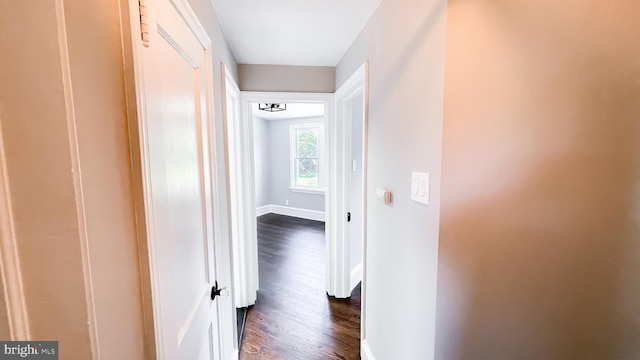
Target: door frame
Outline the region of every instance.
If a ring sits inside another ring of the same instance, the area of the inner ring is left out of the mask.
[[[234,306],[238,308],[247,307],[254,304],[257,298],[257,291],[259,286],[256,217],[255,198],[255,185],[246,179],[255,179],[253,164],[252,125],[242,114],[241,92],[228,67],[221,63],[223,126],[223,131],[225,155],[224,163],[227,176],[227,190],[230,236],[232,255]],[[229,119],[228,98],[229,93],[237,102],[235,118]],[[251,242],[241,241],[241,239],[256,239]],[[229,129],[234,129],[232,134]],[[251,158],[251,162],[245,160]]]
[[[0,260],[0,284],[3,288],[4,304],[8,322],[9,331],[11,338],[6,340],[21,341],[28,341],[31,337],[26,299],[24,294],[21,268],[21,262],[18,250],[18,239],[15,232],[14,219],[11,204],[11,194],[9,184],[9,177],[5,153],[4,138],[0,127]]]
[[[346,267],[344,263],[345,257],[340,254],[343,248],[343,234],[338,231],[343,228],[339,223],[346,223],[346,212],[340,212],[338,206],[340,193],[335,190],[339,187],[337,174],[338,171],[339,145],[344,135],[341,128],[336,123],[333,93],[302,93],[280,92],[263,92],[243,91],[241,97],[241,115],[247,130],[243,137],[247,141],[248,149],[248,155],[243,161],[249,165],[251,174],[243,179],[245,189],[251,189],[253,204],[253,210],[249,214],[245,214],[246,226],[255,229],[257,225],[255,213],[255,167],[252,113],[251,104],[256,103],[323,103],[325,107],[325,146],[328,163],[327,170],[324,175],[325,191],[325,228],[326,268],[326,291],[328,295],[340,298],[350,297],[350,291],[345,293],[344,289],[349,287],[349,276],[345,274]],[[247,246],[254,247],[257,254],[257,237],[245,240]],[[257,257],[248,260],[256,262],[250,265],[257,267]]]
[[[157,299],[158,289],[158,267],[153,224],[154,219],[150,204],[152,200],[147,131],[147,121],[145,83],[143,63],[143,49],[145,45],[141,39],[140,8],[139,0],[128,0],[122,7],[123,56],[125,65],[125,84],[127,100],[127,113],[129,120],[129,133],[133,180],[133,186],[135,214],[138,225],[138,250],[140,265],[141,293],[145,332],[144,341],[146,354],[151,358],[164,359],[161,331],[163,328],[161,323],[159,303]],[[210,192],[213,206],[213,242],[216,271],[218,277],[222,272],[220,268],[230,263],[230,254],[222,254],[221,247],[217,244],[223,239],[221,231],[222,215],[227,211],[226,204],[222,203],[218,194],[222,193],[217,175],[220,158],[216,151],[214,84],[212,41],[187,0],[169,0],[181,16],[205,51],[203,70],[209,80],[204,88],[207,105],[207,133],[202,135],[207,137],[209,148],[201,150],[208,154],[209,165],[212,188]],[[226,345],[222,343],[221,335],[223,331],[231,331],[235,333],[235,329],[223,329],[222,324],[218,322],[218,338],[219,348],[215,355],[216,359],[222,359]],[[233,309],[223,309],[217,301],[215,306],[219,319],[224,318],[220,315]],[[237,359],[239,354],[236,343],[231,359]],[[154,6],[149,1],[148,6]],[[235,320],[235,312],[232,315]]]
[[[335,93],[336,121],[342,128],[341,132],[346,135],[346,139],[343,143],[340,152],[342,156],[338,175],[341,179],[340,183],[343,187],[342,191],[346,194],[350,186],[351,162],[351,108],[348,102],[355,97],[362,93],[364,102],[363,117],[363,149],[362,176],[363,180],[362,187],[363,196],[362,201],[362,250],[361,305],[361,344],[366,340],[365,324],[366,320],[366,293],[367,283],[366,279],[367,269],[367,209],[368,179],[368,135],[369,113],[369,66],[368,61],[360,66],[340,87]],[[350,293],[356,285],[349,270],[349,249],[350,243],[348,227],[344,222],[344,228],[339,230],[343,233],[342,244],[346,256],[342,261],[348,265],[343,277],[348,278],[347,285],[342,291]],[[349,212],[349,198],[345,195],[340,200],[337,206],[338,211]]]
[[[353,211],[354,207],[350,202],[349,194],[353,172],[352,167],[353,158],[352,153],[353,130],[352,106],[351,101],[359,95],[363,95],[362,129],[363,143],[361,164],[362,170],[361,184],[362,188],[362,202],[356,205],[362,214],[361,232],[362,236],[361,248],[362,258],[361,262],[355,270],[349,271],[349,288],[344,290],[351,292],[363,278],[364,269],[364,245],[366,238],[366,198],[367,190],[366,186],[367,170],[367,126],[368,122],[367,81],[368,64],[364,63],[361,67],[356,70],[335,93],[336,119],[346,137],[341,150],[343,164],[341,168],[344,172],[344,178],[345,194],[338,206],[345,212]],[[350,264],[351,236],[348,224],[345,224],[344,234],[345,262],[349,264],[348,270],[355,264]]]

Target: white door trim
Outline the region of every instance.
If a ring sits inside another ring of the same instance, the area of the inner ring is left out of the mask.
[[[90,252],[88,240],[84,195],[82,180],[82,172],[78,144],[78,138],[73,97],[71,74],[71,66],[69,56],[64,5],[62,0],[56,0],[56,13],[58,29],[58,38],[62,69],[62,79],[66,112],[67,127],[70,149],[76,209],[76,215],[78,223],[78,232],[81,248],[82,265],[84,274],[85,298],[87,309],[89,335],[92,354],[95,359],[100,359],[100,353],[98,347],[98,331],[95,310],[95,301],[93,291],[93,283],[90,262]]]
[[[233,283],[234,303],[237,308],[246,307],[255,304],[259,285],[257,243],[253,241],[243,241],[243,239],[257,239],[254,186],[253,161],[246,161],[253,158],[252,136],[246,135],[253,133],[247,117],[243,116],[240,101],[240,91],[228,68],[221,63],[222,90],[223,122],[225,145],[225,164],[227,176],[227,196],[229,200],[228,209],[233,261]],[[236,108],[230,112],[228,108],[228,95],[232,97]],[[235,112],[235,117],[230,120],[229,115]]]
[[[351,152],[352,143],[351,134],[351,109],[348,102],[361,93],[365,99],[364,120],[363,130],[364,134],[363,171],[363,178],[366,179],[367,163],[367,112],[368,106],[367,102],[366,79],[369,64],[365,63],[357,70],[349,78],[336,92],[335,96],[336,102],[336,123],[339,128],[337,132],[340,141],[337,147],[338,158],[336,162],[336,191],[342,195],[337,198],[336,213],[345,214],[349,211],[349,192],[351,176]],[[342,264],[339,276],[341,283],[337,290],[341,297],[349,297],[352,289],[350,258],[349,228],[346,221],[337,222],[338,244],[338,262]],[[366,241],[366,180],[363,186],[363,219],[362,223],[363,245]],[[364,262],[364,249],[363,251],[363,264]]]
[[[0,269],[7,313],[11,337],[11,340],[18,341],[25,341],[31,338],[30,333],[27,308],[24,293],[18,249],[11,203],[11,199],[9,181],[2,132],[0,128],[0,240],[0,254],[1,258]]]
[[[365,327],[366,319],[366,300],[367,248],[367,200],[368,150],[369,86],[369,66],[367,61],[354,72],[336,92],[335,96],[336,102],[336,123],[342,127],[341,133],[350,135],[343,142],[340,151],[342,155],[338,162],[337,172],[339,190],[345,194],[336,206],[337,212],[346,213],[348,209],[348,196],[346,196],[350,178],[348,170],[351,166],[351,147],[350,112],[346,103],[362,92],[364,100],[364,122],[363,131],[364,135],[363,146],[363,196],[362,207],[363,211],[362,224],[363,241],[362,246],[362,260],[361,269],[362,273],[361,298],[361,337],[363,344],[366,337]],[[340,291],[350,294],[355,279],[351,279],[349,255],[349,233],[346,223],[339,223],[342,228],[338,229],[342,243],[338,245],[343,250],[344,258],[340,259],[344,265],[344,273],[340,274],[344,284]],[[360,269],[356,269],[355,277],[359,276]]]
[[[326,291],[331,296],[341,295],[337,292],[338,286],[344,286],[344,280],[338,277],[343,270],[343,265],[336,261],[338,249],[336,239],[338,235],[335,224],[337,220],[346,221],[345,216],[338,216],[334,210],[338,195],[335,190],[336,182],[334,175],[336,171],[336,148],[339,143],[336,132],[340,128],[335,125],[334,108],[334,94],[328,93],[302,93],[280,92],[242,92],[241,100],[243,121],[249,126],[243,138],[247,139],[249,147],[248,152],[250,161],[245,161],[251,168],[252,176],[243,179],[245,188],[252,188],[252,194],[255,194],[254,163],[253,134],[253,123],[251,117],[251,104],[260,102],[265,103],[323,103],[325,107],[325,141],[326,157],[328,161],[328,166],[323,180],[326,185],[325,200],[325,240],[327,261],[326,266]],[[255,204],[253,213],[245,214],[255,229]],[[252,246],[257,247],[257,238],[251,238]],[[347,287],[350,280],[346,279]],[[257,256],[255,265],[257,266]]]

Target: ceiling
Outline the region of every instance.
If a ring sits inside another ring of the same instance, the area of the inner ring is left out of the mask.
[[[324,104],[318,103],[313,104],[311,103],[287,103],[287,110],[278,112],[271,112],[263,111],[258,109],[258,103],[252,105],[254,115],[265,120],[281,120],[303,118],[324,116]]]
[[[335,66],[364,27],[381,0],[211,0],[216,10],[223,30],[238,63],[245,64],[296,65],[305,66]]]

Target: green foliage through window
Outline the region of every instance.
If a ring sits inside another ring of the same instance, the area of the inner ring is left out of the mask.
[[[316,126],[315,128],[305,128],[297,129],[295,135],[296,146],[295,149],[295,185],[306,187],[319,187],[319,144],[319,130]]]

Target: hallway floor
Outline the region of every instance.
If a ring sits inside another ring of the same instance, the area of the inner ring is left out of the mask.
[[[360,285],[355,289],[350,299],[336,299],[328,297],[325,290],[325,264],[324,223],[273,214],[268,214],[258,218],[258,238],[260,285],[257,304],[248,311],[243,344],[240,356],[241,360],[264,359],[283,360],[360,359]]]

